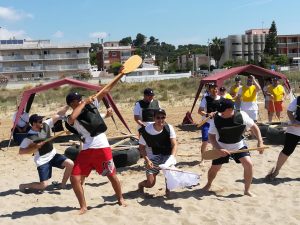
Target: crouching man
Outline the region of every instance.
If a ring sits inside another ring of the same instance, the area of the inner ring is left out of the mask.
[[[162,164],[166,167],[177,164],[176,163],[175,155],[176,157],[177,148],[176,135],[173,126],[166,123],[165,121],[166,117],[166,113],[164,109],[159,109],[154,112],[154,123],[148,125],[139,129],[141,135],[139,141],[139,149],[143,158],[145,159],[146,171],[146,179],[138,184],[139,191],[143,193],[145,188],[151,188],[155,185],[156,181],[156,177],[159,172],[159,165]],[[169,195],[169,191],[166,187],[166,195]]]

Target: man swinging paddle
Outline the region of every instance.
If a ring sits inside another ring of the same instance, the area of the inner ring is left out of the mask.
[[[247,147],[242,135],[246,129],[250,129],[256,136],[258,141],[257,146],[262,148],[263,143],[259,128],[257,126],[251,118],[244,111],[238,112],[234,110],[234,101],[227,99],[222,99],[218,110],[220,113],[216,114],[214,118],[211,122],[209,130],[209,139],[214,148],[220,151],[221,157],[212,161],[212,165],[208,172],[208,179],[207,183],[204,187],[203,190],[209,191],[212,183],[216,176],[218,172],[221,168],[223,163],[228,163],[230,156],[234,159],[236,163],[241,163],[244,168],[244,173],[245,187],[244,194],[250,196],[253,194],[250,191],[250,186],[252,181],[253,175],[252,167],[253,167],[249,152],[244,152],[240,153],[230,154],[230,150],[241,149],[246,149]],[[259,150],[261,154],[263,150]]]

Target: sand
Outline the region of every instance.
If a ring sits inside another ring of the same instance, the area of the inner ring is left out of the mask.
[[[201,191],[207,180],[207,172],[211,162],[207,161],[200,165],[200,148],[199,129],[181,129],[180,125],[185,114],[192,104],[192,98],[176,103],[161,102],[167,111],[167,121],[174,126],[177,134],[178,148],[178,153],[192,156],[177,156],[178,168],[197,173],[201,175],[200,184],[191,188],[178,189],[171,193],[170,199],[164,196],[164,178],[161,173],[158,177],[157,184],[151,189],[145,189],[146,195],[141,195],[136,191],[138,182],[143,180],[145,176],[142,159],[135,165],[118,170],[118,176],[121,182],[125,199],[128,204],[127,208],[118,206],[112,188],[106,177],[102,177],[93,172],[87,179],[84,187],[85,195],[89,208],[88,212],[82,216],[77,215],[78,203],[69,182],[66,190],[60,190],[51,185],[42,193],[23,193],[18,190],[19,183],[38,181],[38,175],[32,157],[28,155],[18,156],[18,146],[4,147],[7,143],[11,124],[12,109],[1,113],[0,121],[2,122],[0,134],[1,145],[0,156],[1,163],[0,172],[1,176],[0,195],[1,202],[0,213],[0,224],[8,225],[13,224],[41,224],[45,225],[64,224],[184,224],[300,224],[300,170],[299,165],[300,153],[298,148],[283,167],[278,177],[274,182],[266,183],[264,177],[274,165],[283,146],[271,146],[262,156],[255,152],[251,153],[254,166],[254,178],[251,190],[257,197],[243,196],[243,168],[232,161],[228,164],[224,165],[214,182],[210,192]],[[131,129],[135,131],[136,126],[133,120],[131,104],[118,104]],[[108,136],[119,135],[121,131],[127,132],[118,120],[117,124],[118,130],[112,122],[108,120],[109,129]],[[62,170],[54,169],[51,181],[59,181],[62,176]],[[52,115],[47,108],[33,108],[32,112],[42,112],[47,115]],[[58,152],[63,153],[66,147],[55,144]],[[255,146],[256,142],[250,139],[249,146]],[[261,118],[265,120],[265,112],[261,110]],[[193,113],[193,118],[199,120],[199,116]]]

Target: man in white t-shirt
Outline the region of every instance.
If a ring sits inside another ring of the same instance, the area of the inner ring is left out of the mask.
[[[20,184],[19,188],[22,192],[28,189],[39,190],[43,190],[49,185],[48,181],[52,176],[52,167],[56,167],[62,169],[66,168],[59,188],[65,188],[67,182],[71,174],[73,167],[73,162],[69,159],[67,159],[64,155],[58,154],[53,146],[52,141],[44,141],[50,137],[50,131],[56,121],[60,119],[60,116],[66,112],[69,108],[64,108],[51,118],[43,121],[43,117],[36,114],[30,115],[29,121],[32,127],[29,131],[26,138],[21,142],[20,147],[19,154],[34,154],[34,160],[36,164],[40,180],[40,182],[35,182],[24,184]]]
[[[208,181],[206,185],[203,189],[208,191],[211,187],[213,181],[224,163],[228,163],[230,157],[234,159],[236,163],[241,163],[244,168],[244,173],[245,187],[244,194],[252,197],[252,193],[250,191],[250,186],[253,178],[252,163],[249,152],[244,152],[240,153],[230,154],[230,150],[247,149],[246,143],[243,138],[243,134],[246,129],[250,129],[254,133],[258,140],[257,146],[262,148],[263,143],[259,128],[257,126],[251,118],[243,111],[239,112],[234,110],[234,101],[227,99],[223,99],[220,103],[219,112],[214,118],[211,122],[209,130],[209,139],[215,150],[219,150],[222,157],[212,161],[212,165],[208,172]]]
[[[29,122],[29,114],[27,112],[23,111],[17,123],[15,128],[17,133],[25,133],[30,129]],[[13,123],[15,122],[16,118],[16,116],[17,112],[15,112],[13,116]]]
[[[77,130],[77,131],[84,139],[83,147],[76,159],[72,173],[71,180],[72,186],[80,205],[80,209],[79,214],[84,214],[87,210],[87,206],[84,195],[83,184],[86,177],[88,177],[91,171],[95,169],[99,175],[107,176],[116,194],[118,201],[119,205],[127,206],[123,197],[120,183],[116,174],[116,169],[113,160],[111,148],[107,139],[105,132],[108,129],[98,110],[99,102],[97,102],[103,98],[99,95],[98,99],[91,99],[91,98],[83,100],[81,94],[74,92],[70,92],[66,98],[66,102],[73,110],[70,116],[67,117],[67,123]],[[108,117],[112,115],[111,109],[109,109],[105,117]]]
[[[134,112],[134,119],[138,126],[137,130],[138,129],[147,125],[154,122],[153,115],[154,115],[154,111],[159,109],[160,107],[158,100],[154,99],[155,94],[154,93],[153,89],[149,88],[146,88],[144,91],[144,98],[141,100],[137,101],[134,107],[133,114]]]
[[[266,177],[267,180],[270,181],[274,180],[277,175],[278,175],[280,170],[286,161],[296,148],[300,139],[300,96],[297,97],[297,98],[292,101],[289,105],[287,109],[287,114],[291,124],[287,127],[285,135],[285,141],[283,149],[280,153],[277,160],[276,167],[271,170],[271,171]]]
[[[150,124],[145,127],[141,127],[139,131],[141,135],[139,141],[139,149],[143,158],[145,159],[146,171],[146,179],[138,184],[139,191],[143,193],[145,188],[151,188],[155,185],[156,181],[156,177],[159,172],[159,165],[163,163],[165,167],[169,167],[176,164],[175,155],[176,157],[177,148],[176,135],[173,126],[166,123],[165,121],[166,117],[166,113],[164,109],[159,109],[154,112],[154,123]],[[170,190],[166,189],[167,196]]]

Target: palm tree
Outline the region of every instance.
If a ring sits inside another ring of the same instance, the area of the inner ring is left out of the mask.
[[[213,58],[214,58],[216,62],[217,68],[219,68],[219,62],[224,51],[224,45],[221,39],[216,37],[213,40],[212,38],[212,43],[210,45],[210,51]]]

